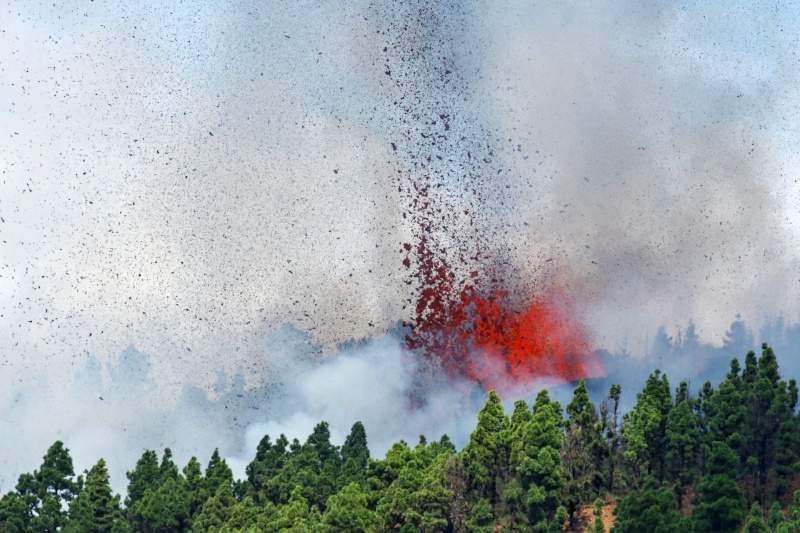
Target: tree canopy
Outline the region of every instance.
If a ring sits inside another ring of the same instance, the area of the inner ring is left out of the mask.
[[[0,497],[0,533],[90,532],[199,533],[296,531],[301,532],[520,532],[603,531],[612,524],[614,533],[800,532],[800,492],[787,493],[800,482],[800,437],[797,412],[798,389],[794,380],[782,380],[773,350],[765,343],[760,354],[746,353],[743,366],[734,358],[725,379],[715,387],[705,382],[694,395],[688,382],[680,382],[673,392],[667,376],[657,370],[649,376],[629,413],[620,413],[621,386],[612,384],[605,398],[592,401],[586,381],[578,382],[565,409],[543,389],[532,400],[516,400],[508,413],[498,393],[489,391],[468,441],[460,452],[446,435],[435,441],[420,435],[418,443],[396,442],[382,459],[371,457],[365,425],[356,421],[341,446],[332,442],[329,424],[320,421],[305,441],[289,441],[285,435],[264,435],[245,470],[246,478],[237,480],[219,450],[214,450],[205,466],[194,456],[180,469],[170,449],[145,451],[128,473],[125,498],[112,492],[106,463],[101,457],[91,469],[76,476],[68,448],[58,440],[46,451],[39,469],[19,475],[15,489]],[[612,523],[602,509],[617,502]]]

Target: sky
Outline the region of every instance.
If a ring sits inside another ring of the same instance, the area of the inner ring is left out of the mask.
[[[498,231],[493,241],[522,278],[557,273],[597,347],[643,354],[660,325],[673,335],[693,321],[703,342],[720,344],[737,313],[754,328],[781,315],[796,323],[800,288],[798,114],[800,11],[791,3],[468,1],[394,3],[389,0],[182,2],[76,0],[57,3],[5,0],[0,8],[0,411],[10,412],[20,393],[45,379],[51,389],[66,390],[91,358],[99,360],[104,386],[112,386],[112,368],[131,346],[147,357],[153,386],[143,401],[154,411],[177,404],[186,385],[212,391],[221,371],[230,377],[241,371],[249,387],[269,378],[270,362],[281,356],[268,341],[286,325],[308,334],[325,358],[335,358],[340,343],[369,337],[396,356],[381,338],[412,313],[403,306],[411,296],[399,246],[412,237],[394,175],[404,164],[392,147],[404,134],[396,103],[398,88],[387,81],[384,48],[400,36],[433,35],[435,53],[405,67],[421,109],[432,109],[444,99],[464,137],[491,147],[501,172],[484,177],[495,203],[486,208]],[[458,91],[428,90],[428,77],[440,63],[458,72]]]

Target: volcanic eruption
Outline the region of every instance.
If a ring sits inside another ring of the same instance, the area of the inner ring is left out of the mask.
[[[447,10],[448,18],[434,6],[418,2],[404,8],[402,22],[386,25],[384,55],[386,83],[393,96],[397,129],[403,136],[390,144],[400,163],[395,180],[405,202],[404,216],[414,240],[402,244],[403,261],[414,296],[408,300],[412,317],[405,345],[439,365],[449,377],[462,377],[499,390],[526,384],[537,378],[554,384],[603,374],[601,366],[593,353],[586,329],[582,326],[559,272],[545,274],[532,281],[516,272],[508,258],[508,243],[503,242],[503,182],[499,177],[506,170],[496,159],[493,140],[476,116],[468,111],[473,100],[465,71],[470,68],[469,59],[451,29],[457,23],[456,10]]]
[[[412,301],[413,321],[409,324],[411,331],[406,338],[407,347],[421,352],[441,365],[447,375],[464,377],[492,388],[505,389],[540,378],[555,383],[602,375],[602,368],[592,352],[588,335],[577,318],[567,293],[554,279],[534,284],[517,279],[510,283],[491,266],[492,256],[484,262],[481,257],[458,254],[459,263],[454,267],[447,260],[447,251],[440,241],[444,228],[436,228],[430,210],[445,211],[427,198],[428,185],[421,187],[412,181],[412,196],[421,195],[426,201],[412,200],[406,217],[415,225],[416,243],[404,243],[402,250],[406,254],[403,263],[409,270],[409,283],[416,285],[416,301]],[[423,180],[431,175],[423,173]]]

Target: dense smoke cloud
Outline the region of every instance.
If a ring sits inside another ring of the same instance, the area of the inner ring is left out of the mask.
[[[472,383],[445,382],[432,377],[421,382],[417,362],[402,347],[397,332],[349,346],[342,346],[337,356],[320,362],[319,346],[313,344],[307,335],[286,326],[271,335],[261,346],[270,362],[270,382],[247,388],[241,373],[231,376],[219,374],[212,395],[194,386],[187,386],[173,405],[159,405],[154,401],[154,384],[147,356],[129,347],[117,364],[106,368],[93,359],[77,372],[72,385],[42,381],[21,388],[0,416],[0,433],[19,437],[0,440],[0,490],[12,489],[20,473],[37,469],[43,452],[58,438],[68,445],[79,472],[92,466],[101,456],[107,460],[115,489],[123,492],[126,486],[125,470],[131,470],[144,450],[171,447],[178,462],[184,465],[193,454],[206,463],[215,447],[228,459],[238,479],[244,477],[245,466],[253,459],[258,442],[265,434],[277,438],[281,433],[304,442],[317,422],[328,421],[333,443],[341,445],[356,420],[366,425],[371,452],[379,457],[400,438],[414,445],[421,434],[436,440],[446,433],[455,443],[464,444],[484,396]]]
[[[12,0],[0,23],[0,287],[0,408],[4,439],[4,476],[32,470],[51,441],[65,437],[83,467],[105,454],[116,484],[145,447],[172,446],[179,459],[210,454],[191,443],[211,443],[204,428],[235,428],[220,446],[228,457],[243,457],[263,430],[303,431],[320,417],[331,419],[338,437],[348,431],[347,399],[321,387],[338,379],[385,379],[391,369],[400,373],[371,412],[363,410],[364,398],[353,397],[352,414],[362,416],[376,447],[405,436],[388,430],[465,433],[459,417],[437,426],[445,402],[461,414],[473,409],[468,391],[445,389],[417,411],[402,411],[414,372],[386,330],[412,314],[404,306],[411,296],[398,248],[412,237],[395,177],[409,163],[392,149],[402,138],[394,92],[385,75],[387,35],[412,35],[421,3],[353,1],[335,6],[306,2],[169,5],[135,1],[39,6]],[[431,37],[457,73],[461,100],[449,99],[458,147],[476,146],[495,155],[486,168],[483,212],[492,248],[520,278],[557,277],[568,290],[598,347],[658,362],[676,376],[728,364],[720,354],[794,331],[798,302],[797,203],[797,74],[793,8],[760,9],[747,4],[496,2],[436,2],[429,13],[441,22]],[[429,107],[448,92],[425,92],[426,81],[442,62],[437,53],[419,64],[416,81],[418,104]],[[738,312],[757,333],[734,349],[723,339]],[[340,342],[377,336],[364,348],[333,357]],[[285,325],[312,336],[286,349]],[[282,375],[302,378],[292,396],[279,387]],[[696,344],[677,342],[693,319]],[[379,421],[395,414],[408,422],[389,429]],[[761,326],[785,314],[790,322],[770,329]]]
[[[783,312],[797,318],[797,159],[787,149],[798,140],[795,116],[797,73],[792,57],[797,45],[788,30],[798,14],[782,5],[768,11],[737,3],[725,6],[673,2],[572,5],[568,8],[551,2],[524,5],[511,2],[504,9],[484,10],[488,20],[480,24],[486,59],[480,92],[492,97],[492,118],[499,136],[536,147],[538,153],[517,164],[510,180],[513,223],[526,226],[526,232],[514,232],[520,259],[535,265],[550,257],[572,273],[572,282],[602,345],[619,348],[627,339],[637,352],[645,351],[645,335],[665,323],[673,334],[692,317],[703,340],[717,342],[737,311],[754,323]]]

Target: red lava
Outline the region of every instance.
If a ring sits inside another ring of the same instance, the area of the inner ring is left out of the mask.
[[[428,357],[436,358],[449,376],[466,378],[493,389],[508,390],[541,379],[549,385],[605,375],[602,366],[591,348],[586,331],[574,317],[570,304],[562,290],[552,287],[526,299],[523,304],[513,305],[520,298],[511,296],[496,279],[489,289],[482,289],[473,284],[481,278],[475,270],[470,274],[471,281],[457,287],[452,273],[446,262],[429,255],[423,240],[417,248],[419,280],[422,284],[415,311],[415,320],[406,339],[408,348],[421,351]]]

